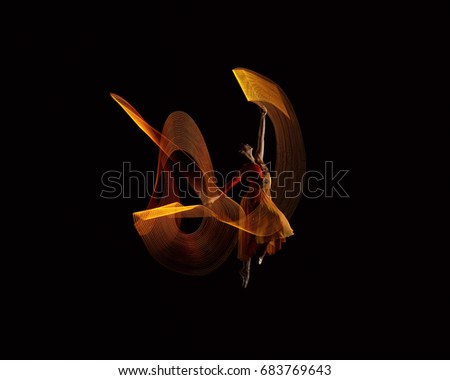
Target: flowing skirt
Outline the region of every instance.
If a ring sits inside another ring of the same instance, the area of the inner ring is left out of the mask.
[[[257,226],[247,229],[255,231],[255,235],[239,229],[238,244],[238,259],[243,261],[247,260],[255,255],[259,247],[265,246],[263,253],[270,255],[274,254],[281,249],[282,245],[288,237],[292,236],[294,232],[285,216],[274,203],[270,194],[270,188],[263,187],[258,195],[254,197],[243,197],[240,203],[246,215],[242,223],[245,229],[246,225],[251,226]]]

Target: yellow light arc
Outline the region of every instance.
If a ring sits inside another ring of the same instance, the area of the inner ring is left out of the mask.
[[[174,271],[189,275],[203,275],[214,271],[226,260],[237,244],[239,230],[260,236],[269,236],[275,233],[279,227],[276,223],[266,223],[262,231],[259,221],[270,216],[266,208],[258,207],[247,215],[239,204],[224,194],[211,205],[207,203],[210,198],[222,193],[215,184],[213,176],[214,170],[206,143],[197,125],[187,113],[180,111],[175,111],[168,116],[161,132],[149,125],[131,104],[118,95],[111,93],[112,97],[159,148],[158,165],[154,188],[164,189],[162,197],[153,193],[146,209],[133,213],[134,224],[148,251],[160,264]],[[291,217],[297,206],[300,198],[302,177],[306,169],[305,152],[300,127],[291,103],[280,87],[265,76],[244,68],[237,68],[233,71],[245,95],[247,100],[266,107],[275,130],[276,144],[276,173],[288,173],[285,177],[273,178],[271,187],[276,195],[288,192],[291,196],[277,196],[273,201],[287,218]],[[172,170],[173,158],[180,153],[194,162],[202,176],[187,175],[188,182],[200,199],[201,204],[193,205],[183,205],[178,195],[175,177],[161,174]],[[202,218],[198,229],[190,234],[180,230],[180,218]]]

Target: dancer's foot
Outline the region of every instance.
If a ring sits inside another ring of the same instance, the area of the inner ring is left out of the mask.
[[[258,261],[259,265],[261,265],[266,254],[266,250],[259,258]]]
[[[246,288],[248,284],[250,275],[250,273],[249,269],[243,268],[239,271],[239,272],[242,278],[242,287]]]

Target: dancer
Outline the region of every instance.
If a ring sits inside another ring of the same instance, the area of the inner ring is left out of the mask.
[[[244,263],[240,272],[242,279],[242,286],[246,289],[250,276],[250,269],[252,257],[259,254],[259,264],[261,264],[266,254],[271,255],[280,250],[283,242],[294,233],[286,217],[273,202],[271,194],[271,179],[269,170],[264,161],[264,151],[267,108],[261,104],[260,122],[258,136],[258,143],[255,155],[253,155],[253,148],[248,144],[243,144],[239,152],[245,157],[246,161],[239,171],[239,175],[228,182],[223,191],[226,195],[236,184],[240,183],[245,187],[240,203],[246,215],[242,222],[242,229],[239,229],[238,246],[238,259]],[[250,229],[249,224],[254,225],[257,218],[257,226],[254,234],[245,231]],[[220,196],[212,199],[209,204],[214,203]],[[276,232],[273,234],[274,226],[276,226]]]
[[[131,104],[118,95],[111,93],[113,98],[142,130],[159,148],[157,169],[153,189],[146,209],[133,212],[134,225],[151,256],[168,269],[187,275],[205,275],[219,268],[238,245],[238,257],[242,262],[242,286],[247,287],[249,280],[251,259],[256,256],[261,264],[264,257],[280,250],[282,243],[294,233],[288,221],[293,214],[300,199],[303,175],[305,171],[305,152],[300,127],[292,105],[284,92],[276,83],[256,72],[243,68],[234,68],[233,72],[247,100],[261,107],[261,114],[257,148],[254,156],[252,146],[244,144],[240,151],[247,162],[241,169],[241,175],[223,188],[215,186],[214,170],[208,148],[200,130],[193,119],[186,112],[174,111],[168,116],[161,131],[151,127]],[[173,175],[165,175],[173,171],[173,160],[178,161],[179,157],[193,162],[201,173],[184,173],[190,187],[199,197],[201,204],[185,204]],[[280,181],[278,177],[272,181],[268,168],[264,161],[264,142],[267,114],[276,135],[272,142],[275,149],[275,173],[290,173]],[[181,224],[182,218],[201,218],[201,222],[195,231],[182,231]],[[239,182],[245,189],[238,202],[225,194]]]

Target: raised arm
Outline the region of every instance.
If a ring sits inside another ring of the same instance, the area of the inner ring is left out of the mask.
[[[265,128],[266,124],[265,119],[267,114],[267,110],[265,106],[261,106],[260,122],[258,134],[258,143],[257,148],[255,154],[255,158],[257,162],[262,163],[264,162],[264,148]]]

